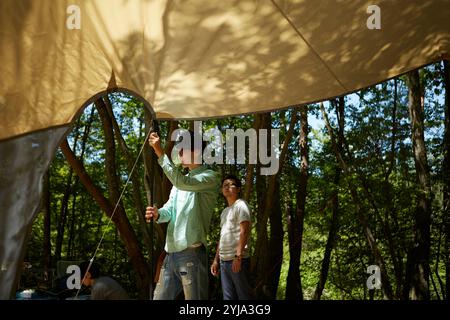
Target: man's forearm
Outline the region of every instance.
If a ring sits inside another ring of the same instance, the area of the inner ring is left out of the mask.
[[[241,256],[243,251],[244,251],[245,247],[247,244],[248,240],[249,232],[247,228],[241,228],[239,240],[237,250],[235,251],[237,251],[236,255],[239,256]]]
[[[215,261],[219,263],[220,262],[219,249],[219,243],[218,241],[216,248],[216,252],[214,260]]]
[[[160,145],[157,145],[153,146],[153,149],[158,158],[160,158],[164,153],[164,152]]]

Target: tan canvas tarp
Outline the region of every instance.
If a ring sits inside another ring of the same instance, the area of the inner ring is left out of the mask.
[[[259,0],[214,1],[210,0],[180,0],[174,1],[138,0],[0,0],[0,299],[14,298],[27,242],[27,235],[38,212],[42,191],[42,179],[61,140],[84,105],[98,94],[119,88],[132,91],[150,103],[159,119],[176,118],[180,119],[214,117],[271,110],[322,100],[357,90],[449,56],[450,48],[450,0],[375,0],[380,12],[381,29],[368,30],[367,23],[373,13],[366,10],[374,2],[359,0]]]
[[[87,100],[97,93],[116,87],[127,88],[150,102],[158,118],[204,118],[262,111],[322,100],[356,90],[448,56],[450,51],[450,2],[446,0],[378,0],[382,29],[368,30],[367,21],[371,15],[366,9],[375,2],[359,0],[221,1],[199,0],[186,1],[128,0],[32,0],[1,0],[0,6],[0,140],[28,132],[69,123]],[[80,30],[67,27],[79,21]],[[77,5],[75,12],[70,5]]]

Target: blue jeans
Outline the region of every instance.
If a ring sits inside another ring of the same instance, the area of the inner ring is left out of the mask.
[[[223,299],[226,300],[250,300],[254,299],[253,292],[250,282],[250,259],[246,258],[242,259],[240,272],[236,273],[232,271],[232,266],[233,260],[229,261],[221,261],[220,265],[221,285],[222,283]]]
[[[174,253],[168,253],[165,258],[161,268],[159,280],[155,289],[154,296],[154,300],[173,300],[183,291],[186,300],[207,300],[209,286],[207,257],[206,248],[202,246],[197,248],[189,249]]]

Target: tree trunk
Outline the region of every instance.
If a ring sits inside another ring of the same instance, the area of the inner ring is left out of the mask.
[[[247,165],[246,172],[245,182],[243,195],[243,199],[247,201],[250,201],[251,193],[254,179],[255,165],[255,164],[248,163]],[[259,131],[261,124],[261,117],[260,115],[256,115],[255,114],[254,119],[253,129],[257,132]]]
[[[309,161],[308,156],[309,147],[308,146],[308,134],[309,130],[308,125],[308,110],[306,106],[300,108],[300,134],[299,138],[300,162],[300,172],[296,196],[296,206],[295,213],[291,211],[288,218],[289,244],[290,257],[288,274],[286,282],[286,300],[303,300],[303,294],[301,280],[300,266],[302,249],[303,231],[305,212],[305,207],[307,194],[308,172]]]
[[[175,143],[171,140],[171,136],[173,132],[177,129],[178,129],[178,121],[169,121],[169,128],[166,140],[165,153],[170,156]],[[162,204],[166,202],[169,198],[170,193],[172,186],[171,182],[170,181],[165,174],[162,177]]]
[[[171,185],[167,184],[164,187],[163,182],[167,178],[163,173],[162,169],[157,162],[157,156],[150,146],[148,142],[145,142],[143,157],[144,161],[144,185],[147,197],[147,205],[151,206],[162,207],[167,200],[165,197],[168,196],[170,191]],[[151,268],[152,285],[150,289],[154,290],[155,286],[153,285],[159,277],[158,260],[166,253],[163,251],[165,240],[166,225],[161,226],[152,221],[149,225],[153,251],[150,252]],[[145,108],[144,113],[145,129],[146,137],[150,130],[157,129],[152,126],[154,122],[151,113]],[[166,148],[168,148],[170,144],[174,145],[170,140],[171,130],[169,129]],[[175,128],[175,124],[171,127],[173,131]],[[170,158],[170,152],[166,153]],[[157,133],[161,136],[161,131]],[[152,234],[156,230],[156,235]],[[153,292],[150,293],[152,298]]]
[[[431,192],[430,175],[428,166],[424,134],[424,114],[423,95],[420,82],[419,73],[416,69],[407,75],[409,88],[408,104],[411,124],[413,149],[416,172],[419,188],[415,214],[414,243],[413,247],[410,252],[411,263],[410,272],[412,272],[411,278],[411,285],[409,295],[412,300],[429,300],[429,285],[430,267],[429,263],[430,253],[430,232],[431,210]]]
[[[300,273],[300,255],[299,255],[301,243],[300,243],[299,239],[300,230],[298,230],[299,226],[297,219],[296,209],[288,206],[287,211],[287,218],[288,236],[289,250],[290,256],[288,273],[286,281],[286,285],[285,300],[289,300],[296,301],[303,300],[303,296]]]
[[[445,232],[444,255],[444,260],[446,272],[445,274],[446,284],[446,299],[450,301],[450,70],[449,61],[445,60],[443,61],[444,68],[444,74],[445,100],[444,141],[443,178],[444,189],[443,194],[443,204],[444,224]]]
[[[86,248],[86,240],[89,238],[81,231],[86,229],[85,217],[86,215],[86,209],[85,200],[86,196],[84,192],[81,196],[81,206],[77,209],[79,210],[78,214],[78,218],[77,235],[78,241],[75,241],[75,245],[78,245],[78,252],[80,252],[80,249],[84,251],[84,248]],[[94,107],[90,107],[91,111],[86,124],[85,123],[85,128],[83,133],[83,137],[81,141],[81,147],[79,159],[83,161],[89,136],[90,136],[92,125],[96,116]],[[74,185],[79,185],[80,179],[77,174]]]
[[[72,212],[69,233],[68,250],[68,254],[71,258],[77,256],[75,247],[77,235],[79,240],[81,232],[78,232],[82,229],[79,228],[77,233],[75,230],[75,219],[83,219],[84,215],[80,216],[82,217],[76,215],[77,210],[76,205],[77,201],[77,192],[73,192],[72,208]],[[89,137],[91,127],[94,120],[95,108],[92,107],[90,114],[86,123],[84,129],[82,136],[80,150],[80,154],[79,159],[83,160],[86,149],[87,141]],[[75,188],[79,183],[79,178],[77,175],[74,180],[73,187]],[[77,133],[81,125],[80,119],[78,120]]]
[[[74,252],[74,243],[76,235],[75,230],[75,221],[77,218],[76,210],[76,206],[77,194],[73,191],[72,198],[72,202],[70,219],[68,240],[67,251],[67,258],[69,259],[73,259],[76,255]],[[74,183],[75,187],[76,183]]]
[[[270,277],[267,280],[267,287],[270,294],[270,298],[276,300],[283,257],[283,237],[284,235],[282,221],[282,214],[280,200],[279,185],[279,181],[277,181],[275,189],[273,208],[270,217],[270,236],[268,246],[268,265]]]
[[[61,203],[60,212],[59,217],[57,221],[57,232],[55,248],[55,262],[61,260],[62,252],[62,247],[64,238],[64,234],[67,217],[69,203],[69,199],[72,191],[72,182],[73,170],[70,168],[64,190],[63,197]]]
[[[354,174],[344,159],[343,154],[338,150],[334,135],[333,130],[329,122],[327,114],[322,103],[321,105],[321,109],[325,124],[329,133],[333,150],[345,176],[355,208],[356,214],[363,228],[364,235],[375,260],[380,269],[382,288],[385,298],[389,299],[393,299],[392,289],[387,272],[385,263],[368,223],[363,206],[362,202],[359,198],[354,179]]]
[[[268,299],[269,295],[266,291],[267,271],[267,253],[266,249],[268,246],[267,223],[267,219],[265,219],[265,207],[268,201],[271,200],[266,197],[272,197],[273,193],[268,192],[267,177],[260,174],[260,164],[257,165],[256,190],[258,207],[255,213],[256,217],[256,235],[257,237],[255,247],[255,253],[253,258],[254,264],[253,272],[252,273],[256,275],[256,285],[255,290],[257,299]],[[261,118],[261,128],[267,129],[270,125],[270,121],[266,114],[255,115]],[[259,147],[261,147],[262,143],[267,143],[267,141],[259,141]]]
[[[327,280],[331,258],[332,251],[335,245],[336,237],[339,226],[339,197],[338,188],[340,183],[341,171],[339,164],[336,164],[334,176],[334,190],[332,196],[332,214],[329,231],[320,273],[319,280],[316,287],[314,295],[314,300],[320,300]],[[336,106],[336,111],[339,127],[337,148],[341,154],[343,152],[345,119],[344,108],[344,101],[342,100]]]
[[[73,169],[69,167],[69,171],[65,188],[64,189],[63,200],[62,198],[59,219],[57,219],[57,234],[55,248],[55,260],[56,262],[61,259],[62,251],[62,244],[63,246],[65,228],[69,209],[69,201],[73,191],[73,187],[74,183],[72,182],[73,176]],[[75,151],[78,142],[79,134],[78,126],[76,126],[75,135],[73,145]]]
[[[395,79],[394,81],[394,98],[392,118],[393,123],[392,128],[391,149],[389,157],[389,163],[387,169],[384,169],[384,178],[381,185],[384,191],[384,206],[386,209],[381,208],[370,189],[370,184],[365,174],[358,168],[355,170],[358,174],[358,178],[361,182],[363,194],[371,205],[373,210],[375,219],[379,219],[380,220],[384,237],[387,241],[388,251],[393,264],[396,283],[395,298],[401,298],[401,286],[403,279],[403,274],[402,257],[400,249],[395,240],[393,234],[391,227],[391,217],[396,221],[396,214],[393,202],[393,187],[389,181],[389,177],[395,165],[395,160],[396,126],[396,118],[397,84]],[[351,153],[348,151],[348,157],[351,162],[354,161]],[[374,154],[379,157],[381,163],[385,162],[384,161],[381,154]],[[345,144],[346,150],[350,150],[348,144]],[[340,104],[343,105],[343,98],[340,99]]]
[[[319,280],[316,286],[313,299],[316,300],[320,300],[327,280],[330,264],[332,251],[335,245],[337,232],[339,228],[339,207],[338,194],[337,190],[333,193],[332,202],[332,214],[328,236],[323,259],[322,262]],[[340,174],[336,171],[335,178],[335,183],[339,183],[340,178]]]
[[[49,276],[49,272],[51,268],[52,261],[51,260],[51,208],[50,203],[51,205],[50,196],[51,198],[50,189],[50,177],[49,168],[44,176],[43,183],[43,187],[42,206],[44,214],[44,220],[43,227],[44,225],[43,236],[43,261],[44,275],[47,281]]]
[[[143,153],[145,174],[144,177],[144,185],[147,195],[153,197],[151,200],[152,203],[147,205],[155,205],[161,208],[164,204],[166,199],[163,196],[163,192],[161,187],[163,182],[163,173],[161,168],[157,162],[157,157],[153,150],[150,146],[148,142],[146,142]],[[144,113],[145,123],[145,133],[147,134],[149,130],[153,129],[151,124],[153,120],[150,112],[146,108]],[[167,143],[170,143],[170,135]],[[170,152],[168,155],[170,159]]]
[[[274,198],[277,180],[281,173],[287,153],[289,142],[291,141],[297,119],[297,110],[294,109],[291,115],[291,119],[288,131],[285,138],[279,159],[279,169],[277,173],[268,177],[267,187],[263,193],[258,193],[258,195],[265,195],[263,199],[259,199],[258,204],[257,227],[257,239],[255,251],[256,265],[256,271],[258,276],[257,281],[256,293],[259,298],[270,299],[273,295],[273,291],[270,287],[269,278],[274,276],[273,271],[270,266],[270,262],[266,252],[268,246],[267,223],[273,210]],[[262,128],[271,128],[271,122],[270,113],[264,115],[262,122]],[[262,185],[262,176],[257,176],[257,188],[261,189]],[[260,148],[262,143],[269,143],[269,141],[259,142],[259,146]]]
[[[400,300],[402,296],[403,270],[403,265],[402,263],[403,257],[402,253],[404,249],[394,239],[393,234],[398,232],[393,232],[391,226],[394,225],[394,230],[398,228],[397,214],[393,200],[393,187],[389,179],[392,172],[395,166],[396,153],[395,148],[396,144],[397,126],[397,77],[394,80],[394,93],[392,115],[392,125],[391,148],[389,156],[390,159],[388,168],[384,175],[383,186],[385,203],[384,218],[382,222],[385,236],[388,242],[388,246],[393,265],[394,270],[396,287],[395,292],[395,297]]]

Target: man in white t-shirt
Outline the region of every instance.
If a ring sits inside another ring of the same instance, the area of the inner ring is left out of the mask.
[[[222,181],[222,193],[228,202],[228,207],[224,209],[221,215],[221,227],[220,240],[217,247],[215,258],[211,266],[211,272],[214,276],[218,276],[219,272],[219,259],[220,261],[220,271],[223,296],[223,300],[247,300],[254,299],[253,292],[249,279],[250,268],[249,247],[251,224],[251,213],[247,202],[239,198],[239,194],[241,186],[240,180],[235,175],[228,175]]]

